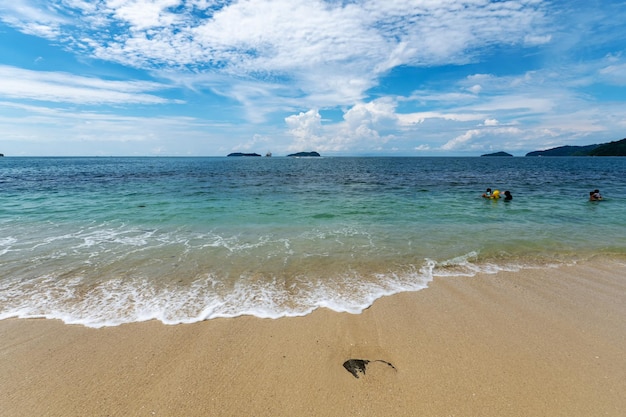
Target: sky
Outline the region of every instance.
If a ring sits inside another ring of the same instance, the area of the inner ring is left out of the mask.
[[[602,143],[626,138],[626,0],[499,0],[0,0],[0,152],[8,156],[223,156],[232,152],[272,153],[276,156],[303,151],[318,151],[324,156],[473,156],[500,151],[523,157],[527,152],[560,146]]]

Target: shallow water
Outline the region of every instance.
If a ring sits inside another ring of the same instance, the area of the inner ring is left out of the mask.
[[[157,318],[166,323],[192,322],[209,318],[247,314],[268,317],[302,315],[322,306],[340,311],[359,312],[384,294],[423,289],[435,275],[461,275],[557,265],[598,255],[626,257],[626,158],[113,158],[4,158],[0,159],[0,317],[49,317],[96,327]],[[513,192],[513,201],[481,199],[485,187]],[[588,192],[599,187],[605,201],[588,202]]]

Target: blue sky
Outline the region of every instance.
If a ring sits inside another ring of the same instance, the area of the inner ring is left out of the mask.
[[[469,156],[502,150],[516,155],[562,145],[584,145],[626,138],[626,1],[452,0],[13,0],[0,2],[0,152],[6,155],[128,155],[221,156],[235,151],[279,154],[315,150],[325,155],[352,155]]]

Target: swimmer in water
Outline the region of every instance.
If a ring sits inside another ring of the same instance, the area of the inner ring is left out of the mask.
[[[592,201],[599,201],[603,199],[598,189],[595,190],[590,192],[590,195],[589,200]]]

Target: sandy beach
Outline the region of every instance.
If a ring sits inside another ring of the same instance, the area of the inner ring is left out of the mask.
[[[155,321],[97,329],[69,325],[53,320],[0,320],[0,408],[3,417],[32,416],[586,416],[623,416],[626,405],[626,268],[625,262],[596,260],[583,264],[472,277],[438,278],[425,290],[383,298],[359,316],[320,310],[306,317],[269,320],[246,317],[213,320],[187,325],[167,326]],[[349,359],[365,360],[365,373],[355,371],[357,378],[342,365]]]

